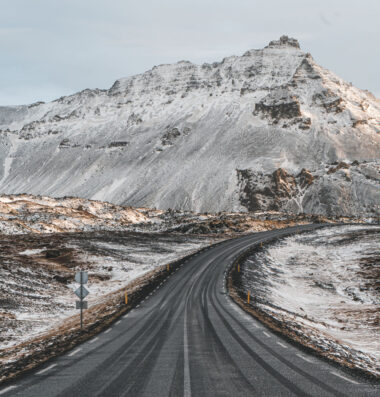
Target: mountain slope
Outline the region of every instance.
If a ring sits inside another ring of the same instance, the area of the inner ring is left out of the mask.
[[[117,80],[109,90],[88,90],[48,103],[38,103],[27,106],[0,107],[0,157],[2,161],[0,184],[0,193],[29,193],[56,196],[71,195],[129,205],[202,211],[275,209],[326,214],[379,214],[380,190],[380,101],[367,91],[357,89],[316,64],[310,55],[301,51],[297,41],[283,36],[263,49],[247,51],[242,57],[233,56],[211,64],[197,65],[184,61],[171,65],[160,65],[140,75]]]

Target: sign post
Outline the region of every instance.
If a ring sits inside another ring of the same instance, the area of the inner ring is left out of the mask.
[[[85,288],[83,284],[86,284],[88,281],[88,273],[84,271],[81,270],[75,274],[75,281],[79,283],[81,283],[80,284],[79,288],[75,291],[75,293],[78,297],[81,300],[76,302],[76,308],[81,310],[80,311],[80,320],[81,330],[83,327],[83,309],[87,309],[87,301],[82,300],[89,294],[89,291]]]

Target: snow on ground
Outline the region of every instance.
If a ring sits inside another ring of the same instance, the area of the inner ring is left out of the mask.
[[[372,226],[347,226],[321,229],[315,232],[288,237],[258,252],[244,263],[243,289],[250,290],[260,309],[277,319],[301,327],[302,332],[326,347],[332,341],[358,352],[357,359],[363,366],[363,360],[372,368],[380,363],[379,322],[380,297],[379,293],[380,227]]]
[[[73,291],[80,286],[74,282],[74,275],[80,268],[89,272],[89,282],[85,287],[91,292],[86,299],[90,306],[104,301],[104,296],[123,287],[144,274],[210,244],[214,239],[207,237],[196,237],[192,236],[119,232],[98,232],[96,233],[86,233],[4,236],[0,242],[1,259],[0,264],[0,359],[2,350],[26,341],[59,325],[68,317],[78,313],[75,307],[76,296]]]

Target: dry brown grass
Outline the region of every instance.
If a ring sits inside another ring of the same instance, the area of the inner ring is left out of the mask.
[[[84,311],[84,329],[80,330],[80,323],[79,314],[73,316],[68,318],[59,326],[33,339],[9,348],[0,350],[0,360],[1,364],[0,375],[0,383],[14,378],[40,365],[53,357],[60,355],[71,349],[76,345],[89,339],[106,328],[119,317],[130,310],[136,303],[149,293],[150,287],[156,283],[166,275],[166,266],[162,266],[136,279],[125,287],[106,295],[102,299],[103,302],[95,305]],[[124,295],[126,291],[128,294],[128,304],[124,304]]]

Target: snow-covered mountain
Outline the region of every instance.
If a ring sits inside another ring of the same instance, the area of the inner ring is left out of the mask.
[[[160,65],[142,74],[117,80],[109,90],[88,90],[47,103],[40,102],[27,106],[0,107],[0,193],[28,193],[55,196],[70,195],[128,205],[201,211],[234,211],[275,209],[326,214],[380,214],[380,101],[368,92],[356,88],[316,64],[311,55],[303,52],[295,39],[284,36],[263,49],[248,51],[241,56],[232,56],[211,64],[196,65],[184,60],[172,65]]]

